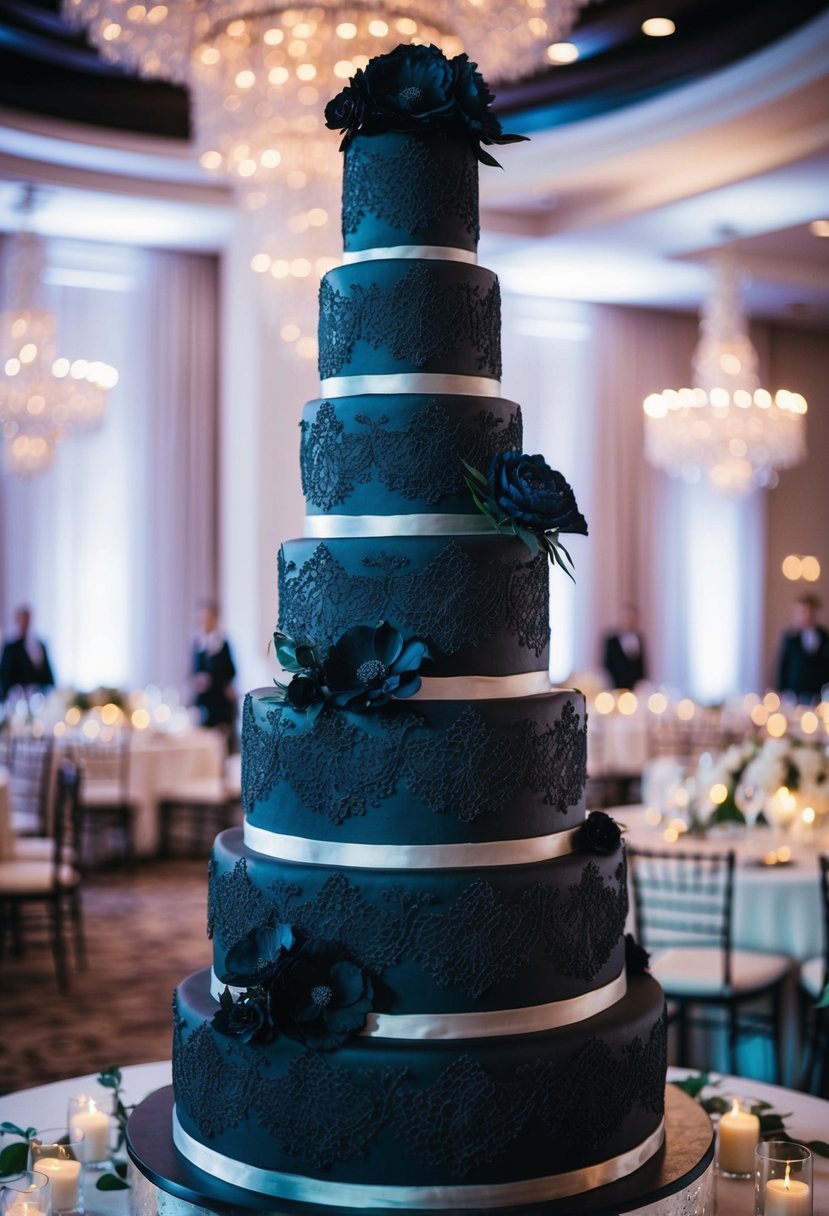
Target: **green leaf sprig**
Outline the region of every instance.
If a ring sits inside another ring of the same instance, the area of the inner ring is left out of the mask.
[[[23,1172],[27,1169],[28,1157],[28,1141],[37,1134],[37,1129],[33,1127],[23,1128],[11,1122],[1,1122],[0,1127],[0,1136],[12,1135],[21,1138],[15,1142],[4,1147],[0,1152],[0,1178],[12,1176]]]
[[[98,1074],[97,1080],[100,1085],[113,1091],[114,1115],[118,1129],[115,1150],[116,1154],[125,1145],[127,1120],[134,1107],[125,1105],[122,1093],[122,1073],[118,1066],[112,1065]],[[114,1172],[102,1174],[96,1181],[96,1189],[103,1191],[112,1191],[130,1189],[127,1180],[128,1163],[124,1161],[114,1161]]]

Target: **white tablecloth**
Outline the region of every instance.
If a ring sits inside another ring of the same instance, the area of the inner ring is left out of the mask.
[[[180,783],[194,779],[218,777],[222,775],[226,745],[223,737],[216,731],[197,729],[184,734],[158,734],[133,732],[129,774],[130,796],[136,809],[135,828],[135,846],[137,855],[152,855],[157,852],[159,843],[158,803]]]
[[[799,1093],[752,1081],[725,1076],[715,1092],[768,1101],[780,1113],[787,1114],[786,1127],[790,1134],[800,1141],[829,1137],[829,1103]],[[64,1121],[69,1098],[81,1093],[110,1092],[100,1090],[93,1075],[59,1082],[0,1097],[0,1120],[38,1127],[57,1126]],[[123,1070],[126,1104],[135,1104],[155,1090],[170,1083],[171,1076],[169,1061],[128,1067]],[[718,1178],[715,1216],[753,1216],[753,1184]],[[96,1190],[87,1193],[87,1211],[93,1210],[103,1216],[129,1216],[129,1192],[101,1192]],[[825,1216],[829,1211],[829,1159],[814,1157],[815,1216]],[[668,1078],[685,1076],[685,1070],[670,1069]]]
[[[733,942],[736,947],[785,954],[802,961],[823,951],[822,930],[823,920],[817,856],[818,849],[803,844],[793,843],[793,865],[768,867],[755,864],[762,849],[756,842],[763,839],[762,831],[750,837],[744,833],[700,838],[683,836],[673,845],[666,844],[660,832],[648,826],[643,807],[619,806],[608,812],[627,829],[626,838],[629,844],[643,848],[700,851],[726,851],[733,848],[737,854],[733,915]]]

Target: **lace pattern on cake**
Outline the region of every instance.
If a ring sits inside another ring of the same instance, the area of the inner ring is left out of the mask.
[[[319,371],[322,379],[339,376],[351,361],[357,344],[363,341],[374,350],[386,349],[395,361],[421,368],[467,346],[475,350],[477,370],[498,380],[501,375],[500,323],[500,289],[496,278],[488,290],[465,278],[446,284],[425,263],[415,262],[389,291],[374,285],[351,284],[349,294],[341,294],[325,276],[321,283],[319,301]]]
[[[362,411],[354,417],[362,429],[355,433],[347,432],[333,402],[322,401],[313,422],[302,421],[301,469],[303,493],[308,501],[326,511],[346,502],[357,486],[369,483],[373,478],[408,501],[422,501],[434,507],[444,499],[464,492],[463,461],[476,468],[486,468],[492,455],[498,451],[522,449],[522,424],[520,407],[504,422],[488,409],[480,411],[469,426],[453,422],[447,408],[434,398],[412,414],[406,430],[390,432],[386,415],[370,416]]]
[[[310,728],[296,726],[285,711],[273,710],[267,713],[268,730],[260,728],[246,706],[243,729],[243,757],[252,752],[246,767],[257,778],[243,783],[243,804],[251,811],[257,799],[265,799],[281,778],[301,800],[304,807],[338,824],[378,806],[395,792],[403,781],[430,811],[470,822],[501,809],[519,789],[526,788],[561,815],[580,802],[586,779],[586,728],[572,702],[566,701],[560,720],[541,731],[534,722],[520,721],[497,731],[471,706],[466,707],[446,732],[422,739],[423,720],[414,713],[379,714],[371,720],[380,732],[374,735],[339,713],[322,714]]]
[[[390,156],[371,152],[359,141],[351,145],[345,158],[342,213],[342,230],[344,239],[356,232],[366,215],[374,215],[388,225],[401,231],[414,234],[425,231],[436,220],[446,217],[457,218],[477,244],[479,236],[478,207],[478,171],[474,156],[443,157],[437,166],[428,141],[410,140],[396,153]]]
[[[500,628],[516,635],[521,645],[540,657],[549,639],[547,557],[542,551],[529,561],[510,564],[491,559],[478,565],[455,540],[450,540],[422,570],[410,570],[408,559],[381,551],[362,560],[364,573],[348,573],[326,544],[319,544],[301,567],[279,555],[279,593],[281,628],[290,636],[327,648],[353,624],[390,620],[411,635],[425,639],[446,656],[487,641]]]
[[[621,1128],[632,1111],[640,1106],[660,1116],[664,1103],[665,1045],[664,1018],[658,1019],[646,1039],[635,1037],[619,1055],[595,1035],[579,1046],[570,1058],[557,1063],[537,1058],[516,1069],[511,1078],[495,1076],[467,1054],[455,1058],[430,1085],[418,1085],[405,1067],[346,1069],[326,1057],[308,1051],[293,1058],[283,1076],[277,1078],[255,1053],[243,1054],[244,1069],[219,1055],[206,1024],[186,1038],[178,1031],[174,1065],[177,1098],[207,1139],[252,1117],[266,1126],[283,1152],[301,1167],[320,1170],[363,1157],[382,1129],[389,1127],[402,1153],[461,1178],[480,1165],[504,1156],[528,1124],[539,1124],[576,1164],[583,1161]],[[578,1093],[579,1102],[561,1100],[563,1095]]]
[[[411,895],[397,884],[383,893],[381,904],[371,902],[341,872],[328,877],[315,896],[304,897],[300,886],[274,881],[261,899],[255,899],[245,860],[240,858],[231,873],[212,877],[210,929],[226,951],[255,927],[288,922],[310,937],[323,936],[340,942],[357,964],[377,974],[407,958],[418,965],[442,988],[456,988],[475,999],[497,984],[515,978],[541,949],[555,971],[590,983],[608,962],[623,933],[628,904],[624,863],[617,865],[611,883],[606,885],[595,862],[585,864],[579,881],[564,889],[538,882],[515,893],[505,893],[481,877],[467,884],[447,906],[435,907],[440,895],[421,886]]]

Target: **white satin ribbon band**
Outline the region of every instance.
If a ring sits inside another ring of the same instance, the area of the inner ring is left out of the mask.
[[[422,677],[420,690],[408,699],[423,701],[487,700],[538,696],[550,693],[553,689],[548,670],[501,676]]]
[[[272,858],[304,864],[385,870],[412,869],[449,869],[530,864],[565,856],[573,852],[573,839],[579,829],[575,828],[544,836],[514,840],[454,844],[414,845],[367,844],[317,840],[271,832],[253,825],[246,820],[244,826],[244,843],[251,850]]]
[[[485,377],[460,375],[445,373],[389,373],[374,375],[355,375],[323,379],[320,383],[320,398],[334,398],[367,394],[439,394],[477,396],[497,399],[501,394],[501,382]]]
[[[197,1168],[234,1186],[276,1198],[327,1206],[370,1209],[391,1208],[427,1210],[432,1209],[471,1208],[485,1209],[542,1202],[576,1195],[614,1182],[640,1168],[658,1151],[664,1141],[664,1121],[639,1145],[615,1157],[590,1166],[560,1174],[511,1183],[474,1185],[407,1187],[341,1183],[264,1169],[239,1162],[201,1144],[184,1131],[173,1111],[173,1136],[176,1147]]]
[[[490,522],[482,515],[412,513],[397,515],[314,515],[305,517],[304,536],[311,538],[331,538],[406,536],[497,535]]]
[[[541,1005],[504,1010],[462,1013],[395,1015],[369,1013],[360,1037],[414,1041],[432,1040],[463,1040],[543,1032],[568,1026],[586,1020],[611,1007],[624,997],[627,990],[624,970],[617,978],[600,988],[577,997]],[[211,970],[211,994],[218,1001],[225,987]],[[230,987],[231,995],[236,999],[242,990]]]
[[[369,261],[392,259],[413,259],[442,260],[474,264],[478,261],[476,252],[452,247],[425,245],[400,245],[387,247],[374,247],[357,251],[347,251],[343,253],[341,264],[345,265]]]

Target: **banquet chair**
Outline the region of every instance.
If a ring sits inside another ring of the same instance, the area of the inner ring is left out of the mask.
[[[69,980],[67,932],[71,927],[76,967],[83,968],[86,962],[81,899],[81,875],[77,866],[66,860],[77,855],[80,812],[81,773],[78,766],[65,760],[59,767],[53,809],[53,828],[50,857],[27,860],[15,857],[0,863],[0,963],[5,956],[9,945],[14,955],[23,954],[25,931],[30,926],[45,925],[50,941],[58,985],[63,992],[69,989]]]
[[[9,748],[7,765],[10,777],[10,789],[12,804],[12,829],[19,836],[49,834],[49,797],[53,755],[53,739],[51,735],[40,736],[26,735],[13,738]]]
[[[133,868],[135,852],[134,826],[135,810],[130,791],[130,766],[131,732],[125,728],[113,732],[110,737],[75,741],[71,748],[72,759],[83,768],[81,803],[80,862],[82,869],[108,862],[114,859],[123,859],[129,869]]]
[[[633,891],[636,930],[639,941],[651,954],[651,972],[663,987],[678,1034],[679,1065],[689,1065],[689,1026],[722,1027],[722,1021],[710,1016],[718,1011],[724,1015],[728,1047],[728,1071],[738,1075],[738,1041],[745,1036],[761,1034],[771,1040],[774,1078],[779,1083],[781,1071],[780,1029],[785,987],[794,965],[787,956],[735,948],[731,937],[735,862],[735,852],[692,852],[628,849]],[[755,1008],[760,1003],[769,1005],[767,1011]]]
[[[829,981],[829,855],[821,855],[819,859],[821,899],[822,903],[823,953],[808,960],[801,965],[799,973],[799,989],[802,1022],[804,1029],[805,1065],[800,1087],[829,1099],[829,1008],[818,1009],[816,1005]]]
[[[182,781],[165,792],[159,803],[160,842],[159,849],[160,856],[172,856],[178,845],[186,855],[192,856],[209,854],[215,834],[234,825],[241,814],[241,756],[232,754],[226,760],[223,774],[215,777],[197,778]]]

